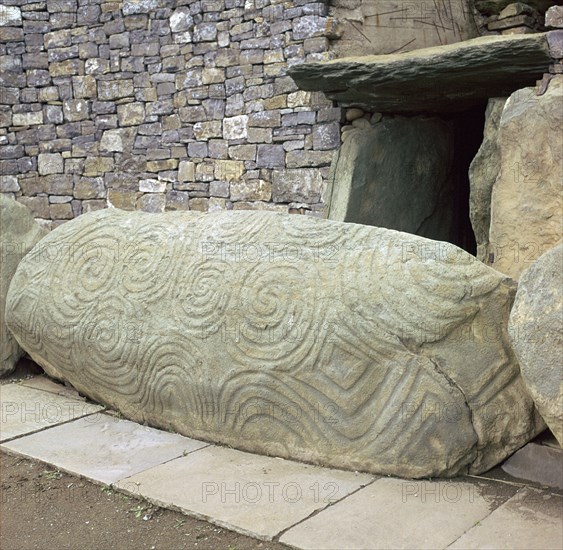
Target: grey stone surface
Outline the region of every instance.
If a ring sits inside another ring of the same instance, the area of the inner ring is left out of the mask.
[[[63,158],[60,153],[47,153],[43,154],[38,154],[38,165],[39,175],[62,174],[64,170],[64,162]]]
[[[0,27],[5,26],[18,26],[22,25],[22,21],[21,8],[16,6],[12,6],[0,5]]]
[[[448,548],[458,550],[481,549],[490,545],[494,540],[494,547],[501,549],[520,549],[541,548],[547,550],[561,550],[563,546],[563,523],[561,519],[563,510],[563,501],[561,496],[553,495],[530,488],[524,488],[477,525],[469,530]]]
[[[556,28],[560,29],[563,28],[563,6],[552,6],[546,11],[545,18],[545,23],[546,27],[551,28]]]
[[[0,194],[0,377],[12,372],[19,358],[23,355],[23,351],[8,330],[5,321],[5,312],[6,298],[11,281],[16,271],[17,266],[21,260],[42,237],[44,233],[33,218],[32,213],[28,208],[12,199]]]
[[[524,88],[513,93],[508,100],[502,113],[499,132],[500,170],[493,187],[491,199],[491,224],[489,234],[489,248],[488,259],[493,268],[518,280],[521,273],[544,252],[556,245],[563,238],[563,228],[561,222],[563,211],[563,133],[559,130],[563,125],[563,75],[554,75],[545,94],[538,95],[535,88]]]
[[[491,97],[508,95],[517,88],[534,84],[536,79],[542,76],[550,62],[549,50],[545,34],[505,36],[486,36],[443,46],[381,56],[363,56],[337,59],[326,62],[297,64],[291,67],[287,72],[304,91],[323,91],[327,97],[338,102],[343,106],[363,107],[368,110],[409,114],[424,112],[437,112],[460,111]],[[439,79],[440,86],[435,85]]]
[[[334,159],[331,169],[332,174],[325,198],[328,219],[378,226],[451,242],[455,239],[455,219],[451,208],[447,208],[447,200],[455,192],[451,174],[453,161],[453,128],[447,123],[437,118],[427,117],[394,117],[372,126],[364,118],[366,129],[356,127],[345,133],[344,143]]]
[[[103,409],[102,406],[91,404],[82,399],[77,399],[15,384],[5,384],[0,387],[0,405],[2,409],[2,416],[0,422],[0,441],[5,442],[16,437],[32,433],[88,415],[95,413]]]
[[[499,134],[500,120],[507,98],[491,98],[488,103],[485,118],[483,142],[469,168],[470,192],[470,217],[477,244],[477,258],[486,263],[487,259],[489,240],[491,197],[493,186],[500,170],[501,154],[499,140]]]
[[[286,532],[281,538],[281,542],[306,550],[387,550],[391,548],[402,549],[430,549],[445,548],[477,523],[488,516],[492,505],[491,498],[493,494],[502,502],[514,492],[509,489],[507,495],[489,488],[485,490],[467,482],[419,481],[382,478],[363,489]]]
[[[539,411],[562,447],[563,445],[563,373],[562,369],[563,347],[563,243],[544,254],[522,274],[515,300],[510,316],[508,328],[513,348],[520,364],[522,376]]]
[[[176,459],[121,481],[117,487],[127,490],[133,487],[138,494],[161,506],[174,506],[189,514],[239,532],[269,541],[285,529],[306,518],[313,512],[323,509],[373,480],[371,475],[325,469],[283,460],[257,456],[226,448],[211,446],[182,458]]]
[[[530,442],[519,450],[502,464],[502,469],[507,473],[514,477],[538,483],[563,490],[563,449],[559,448],[553,448],[547,445]]]
[[[21,383],[22,386],[57,394],[58,395],[69,397],[76,400],[83,400],[83,399],[76,390],[69,385],[65,385],[59,381],[56,381],[44,375],[40,375],[27,379],[25,377]]]
[[[144,214],[111,210],[86,214],[57,228],[19,267],[8,294],[8,320],[19,342],[47,372],[60,373],[85,395],[121,411],[127,417],[200,439],[223,443],[242,449],[339,467],[407,476],[452,476],[466,471],[477,473],[489,469],[532,438],[543,426],[524,387],[505,330],[515,285],[453,245],[379,228],[264,212]],[[189,200],[191,210],[202,208],[203,198]],[[56,263],[48,261],[58,246],[61,254]],[[51,331],[46,334],[40,329],[48,323]]]
[[[563,30],[554,30],[550,31],[546,34],[550,52],[551,56],[555,59],[563,59]]]
[[[387,54],[399,51],[410,51],[422,48],[460,42],[479,36],[472,0],[450,0],[446,3],[438,2],[414,2],[410,0],[395,0],[385,3],[341,0],[331,4],[331,13],[337,22],[330,35],[333,40],[331,46],[338,58],[356,55]]]
[[[101,413],[86,417],[5,443],[3,447],[14,452],[49,463],[65,471],[99,482],[110,484],[201,448],[209,444],[133,423],[107,414]]]

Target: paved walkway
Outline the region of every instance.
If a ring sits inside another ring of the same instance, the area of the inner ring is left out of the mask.
[[[161,507],[172,508],[223,527],[264,540],[275,539],[298,549],[373,549],[408,548],[451,549],[488,548],[563,549],[563,499],[557,491],[504,480],[471,477],[437,481],[419,480],[411,481],[318,467],[276,458],[264,457],[206,443],[126,421],[114,413],[84,400],[77,393],[41,375],[0,386],[0,449],[39,460],[59,469],[146,499]]]

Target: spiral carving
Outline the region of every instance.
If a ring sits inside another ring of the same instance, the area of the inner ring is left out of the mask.
[[[510,306],[512,289],[505,279],[460,251],[461,260],[442,262],[410,254],[433,242],[410,236],[405,252],[404,234],[377,228],[262,212],[217,213],[208,216],[188,213],[162,214],[110,211],[86,214],[56,229],[41,242],[44,250],[22,261],[12,281],[7,299],[6,318],[18,341],[43,366],[53,368],[83,392],[134,419],[192,436],[251,450],[335,466],[405,476],[457,475],[475,466],[481,471],[492,467],[541,427],[519,377],[518,367],[504,337],[487,341],[486,326],[498,326]],[[461,340],[451,343],[419,328],[440,322],[463,327]],[[506,413],[497,419],[483,418],[483,411],[472,404],[480,399]],[[434,419],[453,403],[457,406],[454,424]],[[425,416],[425,407],[437,414]],[[482,333],[465,335],[478,328]]]
[[[180,321],[187,331],[204,339],[208,336],[217,332],[225,322],[225,315],[230,303],[230,287],[233,283],[234,277],[232,267],[226,262],[203,259],[198,260],[188,264],[176,289],[176,299],[180,309],[181,317]]]

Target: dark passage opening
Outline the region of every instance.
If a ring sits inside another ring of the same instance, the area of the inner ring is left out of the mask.
[[[476,242],[470,219],[470,202],[469,167],[483,141],[486,102],[465,111],[456,113],[422,114],[415,116],[385,115],[382,121],[367,128],[350,133],[344,142],[333,165],[332,178],[327,194],[329,219],[382,227],[422,236],[434,240],[450,242],[472,254],[476,254]]]
[[[454,131],[454,144],[453,148],[454,154],[451,177],[452,191],[450,206],[457,221],[455,225],[455,232],[452,236],[453,243],[474,255],[476,254],[476,240],[470,220],[469,211],[470,184],[469,179],[469,167],[482,143],[485,118],[486,102],[464,112],[458,113],[451,118]]]

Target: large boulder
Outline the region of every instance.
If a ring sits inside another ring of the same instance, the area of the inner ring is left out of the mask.
[[[510,96],[501,115],[499,134],[500,170],[493,187],[491,201],[491,220],[488,259],[493,267],[515,279],[543,253],[557,244],[563,237],[562,225],[563,209],[563,132],[563,75],[556,75],[551,81],[545,95],[538,95],[535,87],[519,90]]]
[[[476,240],[477,248],[477,257],[480,261],[487,262],[489,239],[491,198],[492,190],[500,169],[500,150],[498,136],[501,116],[507,98],[490,98],[486,109],[483,142],[469,168],[470,192],[470,217]]]
[[[14,277],[8,298],[9,321],[19,342],[46,371],[60,373],[84,394],[122,412],[127,418],[242,449],[340,467],[408,477],[447,476],[488,470],[533,437],[544,426],[522,382],[505,330],[515,290],[513,282],[453,245],[380,228],[267,212],[153,214],[107,210],[84,215],[57,228],[26,257]]]
[[[23,205],[0,193],[0,376],[4,376],[14,371],[17,362],[23,354],[23,350],[7,329],[5,322],[5,305],[9,286],[18,265],[21,260],[25,255],[43,236],[43,231],[34,219],[31,212]]]
[[[522,375],[539,411],[561,446],[563,446],[563,370],[562,366],[563,350],[563,243],[544,254],[522,274],[519,285],[514,306],[510,315],[509,332],[513,347],[520,363]]]

